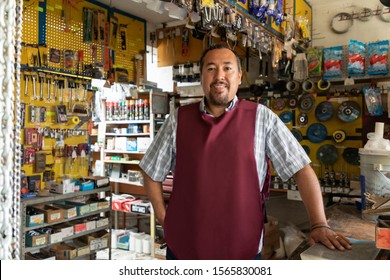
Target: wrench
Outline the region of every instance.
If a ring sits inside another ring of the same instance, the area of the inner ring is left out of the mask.
[[[41,72],[39,72],[38,75],[39,75],[40,91],[40,100],[43,101],[43,94],[44,82],[44,78],[45,74]]]
[[[33,98],[31,99],[36,100],[37,100],[36,89],[36,76],[34,75],[32,75],[33,87]]]
[[[83,96],[81,101],[84,102],[86,101],[87,85],[88,84],[83,83],[82,85],[83,89]]]
[[[24,74],[25,82],[25,89],[24,96],[28,96],[28,88],[29,78],[28,76],[30,75]]]
[[[50,101],[51,99],[50,84],[51,86],[51,78],[49,77],[46,78],[47,84],[47,101]]]

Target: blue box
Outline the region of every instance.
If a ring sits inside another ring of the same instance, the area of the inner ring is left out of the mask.
[[[137,151],[137,139],[135,138],[129,138],[126,142],[126,150],[129,151]]]
[[[80,187],[80,191],[84,191],[93,190],[94,188],[94,182],[90,181],[82,183],[81,183]]]

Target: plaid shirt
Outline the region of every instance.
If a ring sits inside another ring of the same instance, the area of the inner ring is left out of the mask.
[[[305,166],[311,162],[305,151],[278,116],[265,106],[259,104],[256,115],[256,121],[254,145],[254,151],[260,187],[263,185],[267,167],[265,163],[265,155],[269,157],[275,170],[284,182],[294,174]],[[163,181],[170,170],[174,171],[176,162],[176,136],[178,109],[176,109],[169,117],[159,131],[154,140],[141,161],[140,166],[144,171],[150,177],[155,181]],[[238,98],[236,97],[226,109],[226,111],[230,111],[237,104]],[[200,111],[207,114],[204,98],[200,103]]]

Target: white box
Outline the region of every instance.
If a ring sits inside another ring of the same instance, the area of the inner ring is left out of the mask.
[[[115,146],[115,142],[114,138],[108,138],[107,141],[106,149],[109,150],[113,150]]]
[[[115,140],[115,150],[126,151],[126,146],[127,138],[125,137],[116,137]]]
[[[96,228],[102,227],[108,225],[108,218],[102,218],[96,221]]]
[[[96,227],[96,221],[87,221],[86,224],[86,229],[87,231],[92,230],[94,230]]]
[[[137,140],[137,147],[139,152],[146,152],[146,151],[149,147],[151,143],[151,138],[149,137],[138,137]]]
[[[49,235],[49,243],[51,244],[61,242],[63,239],[64,235],[62,231],[54,233],[53,233]]]

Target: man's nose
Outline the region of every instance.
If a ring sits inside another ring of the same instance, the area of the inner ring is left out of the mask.
[[[225,78],[225,73],[222,68],[218,68],[216,72],[216,79],[219,80],[224,80]]]

